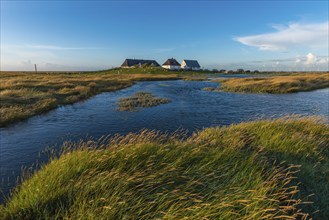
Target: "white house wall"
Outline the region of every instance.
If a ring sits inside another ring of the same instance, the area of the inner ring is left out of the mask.
[[[163,68],[171,70],[180,70],[181,67],[180,66],[168,65],[162,65]]]
[[[181,66],[182,69],[186,69],[187,67],[187,66],[185,62],[186,61],[182,61]]]
[[[185,65],[183,65],[182,64],[181,69],[187,70],[191,69],[192,70],[200,70],[200,68],[196,67],[192,67],[192,68]]]

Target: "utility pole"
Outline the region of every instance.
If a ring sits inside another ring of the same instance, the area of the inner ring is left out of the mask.
[[[35,72],[37,73],[37,66],[38,65],[34,64],[35,68]]]

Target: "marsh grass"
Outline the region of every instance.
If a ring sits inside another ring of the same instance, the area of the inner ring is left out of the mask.
[[[79,101],[84,100],[94,95],[102,92],[113,91],[128,87],[132,85],[137,81],[158,80],[167,80],[178,79],[177,74],[173,74],[162,70],[151,68],[146,69],[130,69],[124,70],[122,69],[105,71],[93,73],[46,73],[18,72],[0,72],[0,127],[18,121],[28,118],[34,115],[43,113],[55,108],[60,105],[70,104]]]
[[[256,78],[241,78],[221,79],[216,81],[221,83],[221,85],[218,89],[218,91],[236,92],[247,93],[274,93],[278,94],[291,93],[303,91],[309,91],[317,89],[325,88],[329,87],[329,73],[310,73],[308,74],[293,74],[285,76],[279,76]]]
[[[157,97],[152,94],[153,93],[145,92],[138,92],[129,97],[119,99],[117,111],[137,111],[141,109],[142,108],[153,107],[158,105],[165,104],[170,102],[170,99]]]
[[[322,124],[315,118],[283,118],[275,120],[266,120],[243,123],[226,127],[209,128],[195,133],[190,137],[182,139],[177,135],[170,135],[149,131],[106,139],[75,143],[68,143],[59,157],[53,157],[50,162],[23,182],[0,209],[0,219],[153,219],[310,219],[325,219],[329,214],[329,174],[329,130],[327,124]]]

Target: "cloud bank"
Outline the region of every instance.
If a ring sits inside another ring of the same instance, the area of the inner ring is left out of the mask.
[[[287,26],[272,26],[277,31],[275,32],[249,36],[236,37],[235,40],[245,45],[259,48],[260,50],[281,51],[288,50],[289,48],[296,47],[300,46],[308,48],[328,48],[329,30],[329,22],[308,24],[294,23]]]
[[[213,68],[218,69],[234,70],[239,69],[251,70],[251,71],[255,70],[264,71],[329,71],[329,56],[325,55],[317,55],[311,52],[304,55],[298,55],[294,57],[290,57],[274,59],[253,60],[241,62],[225,63],[220,65],[212,64],[206,67],[211,69]]]

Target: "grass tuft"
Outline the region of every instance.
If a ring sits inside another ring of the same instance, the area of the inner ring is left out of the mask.
[[[206,87],[201,90],[208,91],[214,91],[217,89],[213,87]]]
[[[133,95],[129,97],[124,98],[120,98],[119,103],[118,101],[118,106],[117,110],[120,111],[136,111],[142,108],[151,107],[153,107],[158,105],[165,104],[170,102],[170,99],[164,98],[155,97],[154,95],[148,92],[138,92]]]

